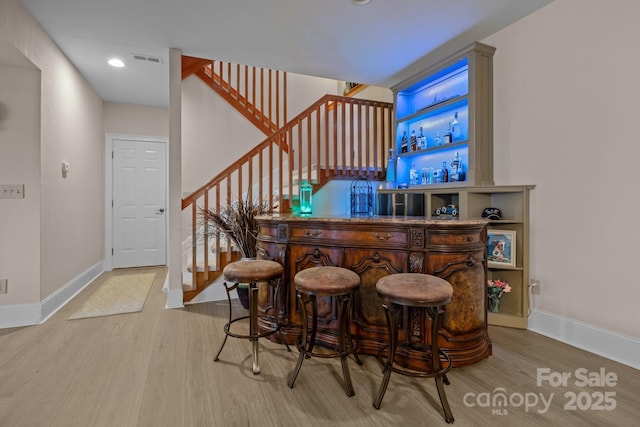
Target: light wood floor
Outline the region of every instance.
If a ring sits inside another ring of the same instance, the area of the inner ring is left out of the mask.
[[[363,356],[363,366],[350,365],[356,395],[349,399],[343,391],[339,359],[312,359],[305,361],[294,389],[287,388],[286,377],[295,364],[297,352],[288,353],[283,347],[265,340],[261,341],[260,354],[262,374],[251,374],[250,342],[230,338],[218,362],[212,362],[223,336],[222,327],[226,318],[226,305],[220,302],[203,303],[172,310],[164,309],[165,297],[161,289],[166,269],[143,269],[159,272],[142,312],[72,321],[67,319],[109,275],[105,274],[42,325],[0,330],[0,426],[6,427],[186,426],[367,426],[404,426],[445,425],[433,380],[393,375],[380,410],[372,408],[372,400],[381,379],[381,371],[374,356]],[[527,331],[490,326],[494,355],[473,366],[455,369],[448,374],[452,384],[446,388],[457,426],[637,426],[640,422],[638,395],[640,391],[640,371],[622,365]],[[580,367],[591,373],[604,369],[617,375],[617,385],[610,387],[578,387],[574,372]],[[553,372],[572,372],[567,386],[536,385],[537,368],[548,368]],[[616,404],[614,410],[566,409],[571,403],[569,394],[575,393],[581,406],[595,403],[605,392],[614,393],[603,406]],[[552,401],[547,411],[541,401],[527,409],[521,404],[521,398],[533,402],[534,395]],[[508,396],[508,406],[495,406],[483,399],[501,394]]]

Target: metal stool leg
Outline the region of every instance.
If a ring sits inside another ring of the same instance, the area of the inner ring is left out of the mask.
[[[308,296],[310,302],[312,310],[311,321],[312,322],[311,327],[310,335],[306,352],[306,358],[310,358],[312,353],[315,346],[316,339],[317,333],[317,320],[318,316],[317,305],[317,296],[313,295]],[[306,318],[306,312],[305,314],[305,320]]]
[[[350,326],[350,318],[349,313],[351,297],[350,295],[336,296],[339,304],[338,317],[338,323],[339,327],[338,334],[338,340],[341,363],[347,396],[351,397],[355,394],[351,380],[348,364],[348,357],[346,340],[351,339],[349,330]],[[347,344],[351,347],[352,343]]]
[[[223,284],[225,288],[227,296],[228,304],[228,321],[224,328],[225,328],[225,335],[222,343],[213,361],[218,361],[221,353],[227,341],[228,335],[227,333],[232,321],[232,307],[231,303],[230,292],[238,286],[237,282],[233,287],[228,287],[225,281]]]
[[[441,306],[437,306],[433,310],[432,314],[431,349],[433,369],[436,372],[435,381],[441,404],[443,408],[445,420],[448,423],[454,423],[454,418],[447,399],[443,383],[443,376],[448,384],[447,375],[442,373],[440,358],[440,353],[439,349],[438,336],[440,321],[443,311],[441,311]]]
[[[280,286],[281,280],[278,278],[274,290],[275,294],[274,301],[274,314],[276,325],[277,330],[278,328],[278,333],[282,342],[286,346],[287,352],[290,352],[291,350],[283,335],[281,331],[282,324],[282,320],[280,314]]]
[[[358,365],[362,365],[362,362],[355,350],[357,349],[357,343],[355,343],[351,332],[351,321],[353,317],[353,306],[354,296],[353,294],[349,296],[349,303],[348,307],[349,319],[347,323],[346,329],[347,331],[346,342],[353,357],[355,361]]]
[[[250,329],[249,333],[252,344],[252,365],[253,374],[260,374],[259,360],[258,325],[257,307],[258,301],[258,289],[256,283],[251,283],[249,286],[249,295],[250,317]]]
[[[298,344],[299,356],[295,367],[289,376],[288,387],[293,388],[303,362],[306,357],[309,357],[308,349],[309,345],[307,340],[308,338],[308,325],[306,305],[305,297],[298,292],[297,297],[301,307],[303,328],[301,336],[299,338]]]
[[[383,398],[387,388],[392,370],[393,361],[396,353],[398,332],[397,325],[397,314],[399,310],[398,306],[394,304],[383,304],[387,321],[389,342],[387,361],[384,366],[384,376],[377,395],[372,405],[377,409],[379,409]]]

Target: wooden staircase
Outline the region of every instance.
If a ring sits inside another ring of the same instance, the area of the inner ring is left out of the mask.
[[[194,192],[182,200],[182,209],[190,217],[191,241],[190,266],[201,266],[199,273],[193,270],[191,284],[183,286],[185,293],[184,302],[188,301],[219,276],[224,265],[234,259],[234,252],[224,250],[228,245],[217,235],[209,235],[207,229],[199,224],[201,209],[216,209],[241,197],[278,206],[279,213],[290,213],[299,182],[306,180],[313,184],[315,192],[332,179],[354,179],[361,176],[373,180],[384,180],[386,152],[392,145],[393,104],[334,95],[325,95],[291,120],[278,127],[279,119],[286,116],[286,98],[271,99],[275,87],[286,90],[286,73],[249,69],[220,64],[216,68],[215,61],[186,57],[183,61],[183,77],[196,74],[265,133],[266,138]],[[285,81],[274,85],[260,81],[253,83],[251,79],[232,77],[235,82],[248,82],[253,88],[262,87],[263,95],[251,95],[252,90],[229,83],[215,70],[225,70],[228,77],[233,69],[244,75],[283,76]],[[262,112],[262,105],[269,105],[266,113]],[[263,104],[256,108],[255,100]]]

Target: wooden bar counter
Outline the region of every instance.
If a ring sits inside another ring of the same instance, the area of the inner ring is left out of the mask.
[[[451,303],[447,306],[440,336],[440,347],[449,353],[454,367],[473,364],[491,355],[491,343],[487,333],[486,260],[486,220],[431,220],[419,217],[308,217],[275,214],[258,216],[258,258],[279,261],[285,268],[284,282],[281,288],[279,311],[286,324],[283,330],[284,339],[292,345],[301,331],[302,319],[293,284],[295,274],[305,268],[323,265],[341,266],[354,271],[361,277],[361,288],[354,305],[353,334],[358,340],[358,353],[375,354],[387,343],[386,320],[375,286],[378,279],[386,275],[404,272],[426,273],[443,278],[452,284],[454,291]],[[337,312],[331,297],[318,299],[318,340],[331,347],[337,346],[336,332]],[[406,309],[402,315],[400,339],[408,338],[417,345],[427,343],[430,320],[419,310]],[[428,357],[409,348],[399,352],[401,364],[409,368],[429,369]],[[261,328],[273,327],[273,297],[264,286],[259,297],[259,309],[264,313]],[[279,335],[273,335],[272,339],[277,340]]]

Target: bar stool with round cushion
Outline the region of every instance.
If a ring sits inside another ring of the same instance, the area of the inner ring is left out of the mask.
[[[302,312],[303,322],[303,330],[298,342],[299,356],[296,365],[289,378],[288,385],[292,389],[300,370],[304,359],[312,356],[325,358],[340,357],[344,379],[344,385],[347,395],[352,397],[355,393],[352,384],[348,367],[347,358],[352,353],[357,363],[362,364],[355,351],[356,345],[351,334],[351,319],[352,299],[360,285],[360,277],[354,272],[345,268],[332,266],[319,266],[305,269],[297,273],[294,278],[295,287]],[[317,314],[317,297],[328,297],[336,297],[338,305],[338,329],[337,333],[338,345],[337,351],[327,353],[313,352],[316,340],[318,318]],[[307,305],[311,305],[311,329],[308,325]]]
[[[227,293],[229,316],[228,322],[224,326],[225,337],[214,359],[217,362],[229,336],[237,338],[250,340],[253,344],[252,353],[253,364],[252,368],[255,375],[260,373],[258,353],[258,339],[277,333],[281,334],[280,330],[282,325],[280,321],[278,300],[280,283],[284,270],[282,265],[275,261],[247,259],[230,263],[223,269],[224,285]],[[276,326],[270,330],[260,333],[258,326],[258,284],[263,282],[272,286],[275,293],[274,302],[274,314],[276,322]],[[241,284],[249,284],[249,315],[245,315],[232,319],[231,292]],[[233,324],[244,319],[249,319],[249,334],[232,333],[231,328]],[[228,287],[227,282],[235,283]],[[282,342],[286,343],[281,335]]]
[[[452,423],[454,419],[445,392],[443,383],[450,384],[445,374],[449,371],[451,364],[451,359],[444,351],[439,349],[438,340],[441,318],[444,312],[444,308],[451,300],[453,289],[450,283],[443,279],[431,275],[416,273],[401,273],[386,276],[378,280],[376,284],[376,289],[383,302],[388,327],[389,345],[380,349],[378,353],[378,358],[384,367],[384,376],[377,395],[373,403],[374,408],[379,409],[388,385],[391,372],[417,377],[434,377],[441,404],[444,412],[444,417],[447,423]],[[431,320],[430,345],[417,346],[415,342],[410,344],[412,350],[421,350],[429,353],[431,361],[431,369],[427,372],[421,372],[407,369],[398,365],[395,361],[396,352],[400,344],[408,347],[409,343],[398,344],[398,318],[403,306],[415,309],[424,309]],[[386,362],[382,358],[382,353],[388,348]],[[440,355],[446,360],[446,366],[443,370]]]

